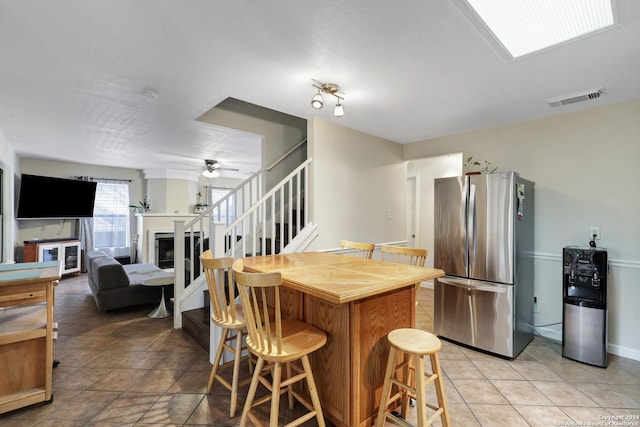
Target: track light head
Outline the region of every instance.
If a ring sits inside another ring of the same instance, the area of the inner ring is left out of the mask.
[[[342,105],[340,102],[340,100],[338,100],[338,102],[334,108],[334,113],[332,114],[336,117],[340,117],[344,116],[344,110]]]
[[[319,109],[323,107],[323,99],[319,88],[318,91],[316,95],[313,98],[311,102],[312,107],[316,109]]]

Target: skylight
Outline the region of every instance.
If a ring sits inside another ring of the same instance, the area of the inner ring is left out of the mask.
[[[614,24],[614,16],[611,0],[466,0],[471,9],[475,12],[488,28],[492,34],[514,59],[529,54],[605,28]]]

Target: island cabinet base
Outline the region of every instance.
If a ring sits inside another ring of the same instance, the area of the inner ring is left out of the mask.
[[[53,311],[54,287],[59,278],[59,268],[57,263],[25,263],[0,266],[0,414],[38,403],[52,401],[52,374],[54,330]]]
[[[310,354],[310,358],[316,385],[324,415],[335,425],[341,427],[373,426],[382,390],[389,349],[387,334],[397,328],[415,327],[415,307],[417,284],[445,275],[442,270],[320,252],[305,252],[243,258],[244,270],[251,272],[278,272],[282,273],[281,304],[283,315],[303,320],[326,332],[328,339],[326,345]]]
[[[393,329],[407,327],[415,327],[415,307],[416,285],[410,285],[403,288],[342,304],[331,303],[297,291],[282,288],[282,293],[288,304],[288,316],[302,319],[326,332],[328,336],[327,344],[310,355],[310,359],[315,380],[325,417],[338,427],[367,426],[374,425],[383,385],[385,371],[389,348],[386,336]]]

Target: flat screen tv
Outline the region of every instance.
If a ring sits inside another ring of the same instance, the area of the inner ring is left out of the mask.
[[[16,215],[17,219],[72,219],[92,217],[93,213],[97,183],[93,182],[25,174],[22,174]]]

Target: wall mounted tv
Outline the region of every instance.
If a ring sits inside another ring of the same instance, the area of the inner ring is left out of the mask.
[[[93,182],[25,174],[22,174],[16,215],[17,219],[72,219],[92,217],[93,213],[97,183]]]

